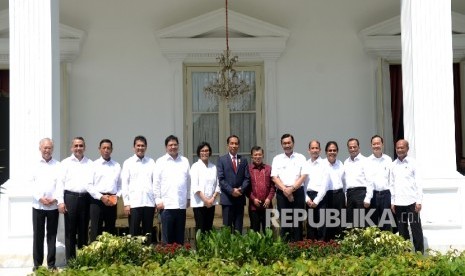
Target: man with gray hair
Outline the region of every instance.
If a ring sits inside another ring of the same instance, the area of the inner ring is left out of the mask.
[[[42,138],[39,143],[39,148],[41,155],[40,160],[34,164],[30,178],[30,182],[33,200],[32,206],[33,234],[33,263],[34,261],[33,271],[37,270],[42,265],[44,256],[44,246],[45,228],[47,232],[47,267],[52,270],[56,269],[55,265],[56,257],[56,240],[59,216],[57,204],[56,190],[59,161],[52,158],[54,144],[50,138]]]

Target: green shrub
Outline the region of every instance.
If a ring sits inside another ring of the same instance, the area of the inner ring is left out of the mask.
[[[141,266],[155,256],[153,248],[150,246],[144,246],[145,237],[132,237],[129,235],[120,237],[114,236],[105,232],[92,243],[78,250],[76,258],[69,261],[67,265],[71,268],[83,269],[90,268],[100,268],[106,266],[110,266],[113,264],[132,264],[137,266]]]
[[[278,239],[274,240],[271,231],[264,234],[250,232],[245,235],[231,232],[228,227],[219,231],[214,231],[204,235],[197,233],[197,250],[189,250],[189,246],[171,245],[150,247],[143,245],[144,239],[131,237],[116,237],[106,234],[99,237],[98,241],[78,251],[78,256],[67,269],[59,273],[40,269],[36,275],[68,275],[72,276],[103,275],[213,275],[361,275],[465,275],[465,252],[452,250],[445,254],[432,251],[426,256],[412,252],[410,243],[396,235],[374,229],[354,229],[348,232],[340,243],[332,242],[328,243],[309,241],[287,244]]]
[[[216,258],[235,262],[239,264],[243,264],[247,262],[256,261],[261,264],[268,264],[285,257],[289,247],[279,239],[275,239],[271,230],[268,228],[264,234],[257,232],[249,231],[244,235],[231,232],[230,227],[225,227],[217,231],[211,231],[205,234],[197,232],[196,239],[196,254],[201,258],[207,259]]]
[[[408,242],[402,237],[387,231],[382,231],[375,227],[369,227],[367,228],[355,228],[345,231],[344,239],[340,242],[341,248],[341,252],[349,255],[358,256],[369,256],[373,254],[381,256],[392,256],[412,251],[412,245],[409,240]]]
[[[241,264],[228,260],[216,258],[206,259],[198,257],[194,254],[187,256],[178,255],[168,260],[162,265],[155,262],[148,262],[140,266],[125,264],[115,264],[97,269],[92,269],[88,267],[83,267],[79,269],[68,269],[59,274],[62,275],[82,276],[93,275],[177,275],[269,275],[346,275],[390,275],[394,276],[401,275],[465,275],[465,253],[451,252],[443,255],[438,253],[429,256],[425,256],[411,252],[407,252],[394,256],[387,257],[374,254],[367,256],[355,256],[339,253],[326,256],[322,258],[310,259],[300,257],[294,260],[285,258],[266,265],[261,264],[254,260]],[[40,275],[57,275],[44,269]]]

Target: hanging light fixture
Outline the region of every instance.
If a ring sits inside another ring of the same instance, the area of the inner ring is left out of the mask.
[[[231,52],[229,48],[229,40],[228,17],[228,0],[225,0],[226,22],[225,28],[226,30],[226,50],[217,58],[220,68],[215,79],[208,85],[204,87],[204,90],[206,97],[212,99],[218,97],[228,102],[228,105],[249,93],[251,89],[248,83],[238,74],[234,68],[234,66],[238,61],[238,56],[231,56]]]

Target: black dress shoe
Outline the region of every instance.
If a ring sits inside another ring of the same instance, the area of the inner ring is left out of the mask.
[[[34,266],[32,270],[34,272],[39,269],[39,266]]]

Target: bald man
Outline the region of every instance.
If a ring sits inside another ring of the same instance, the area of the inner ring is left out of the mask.
[[[408,225],[410,225],[415,250],[424,253],[424,245],[422,228],[420,215],[423,193],[421,184],[417,179],[416,169],[417,165],[415,160],[408,155],[409,145],[407,140],[402,139],[396,142],[396,149],[397,159],[393,161],[390,174],[391,196],[391,209],[396,215],[399,234],[407,240],[410,240]]]

